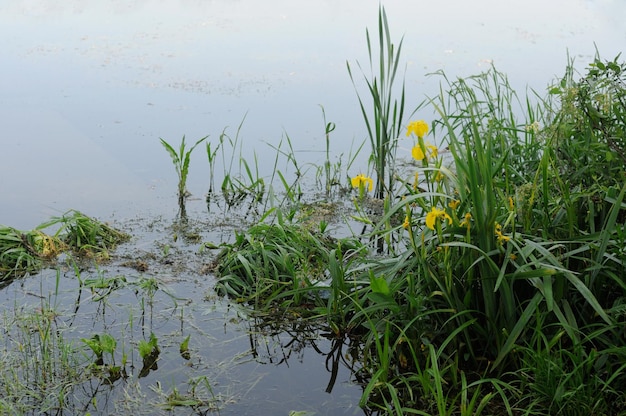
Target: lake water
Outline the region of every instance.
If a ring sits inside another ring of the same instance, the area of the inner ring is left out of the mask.
[[[184,134],[191,143],[207,135],[214,144],[225,128],[233,138],[244,117],[239,139],[242,153],[249,161],[256,152],[263,176],[273,169],[277,143],[288,136],[301,163],[323,163],[325,142],[321,105],[328,120],[336,124],[331,145],[333,157],[350,152],[351,145],[367,139],[356,96],[346,69],[346,61],[368,68],[365,29],[377,34],[378,1],[370,0],[258,0],[156,1],[18,0],[0,2],[0,34],[3,60],[0,69],[0,223],[26,230],[70,209],[128,225],[135,219],[173,218],[177,212],[176,177],[171,161],[159,142],[161,137],[176,146]],[[403,36],[409,113],[424,97],[438,93],[438,80],[425,75],[443,68],[450,77],[474,75],[495,65],[521,94],[527,86],[541,91],[565,70],[568,53],[582,70],[593,58],[597,48],[604,59],[613,59],[626,43],[626,6],[619,0],[436,1],[392,0],[384,2],[394,38]],[[323,414],[356,414],[359,391],[343,366],[333,394],[323,393],[330,374],[324,369],[326,357],[307,345],[292,347],[286,334],[249,336],[257,331],[231,307],[203,299],[212,284],[187,271],[177,276],[166,270],[148,272],[185,299],[184,305],[154,311],[163,324],[153,326],[174,357],[181,336],[190,333],[198,362],[191,373],[215,375],[223,367],[229,373],[216,375],[237,400],[227,404],[222,414],[260,414],[256,403],[266,403],[266,414],[299,409],[316,410]],[[189,201],[191,216],[210,225],[214,214],[207,211],[204,198],[209,186],[209,166],[203,144],[193,153],[188,186],[195,198]],[[54,290],[55,275],[49,271],[23,285],[12,284],[0,293],[3,304],[27,302],[35,291],[46,297]],[[166,241],[172,234],[143,224],[126,231],[143,233],[128,250],[155,252],[155,241]],[[167,359],[148,381],[177,384],[178,376]],[[137,314],[131,292],[111,300],[121,316]],[[61,302],[71,306],[77,290],[71,271],[63,277]],[[106,272],[140,278],[138,273],[112,265]],[[197,262],[197,246],[188,247],[171,243]],[[177,329],[176,314],[185,312],[190,327]],[[366,153],[355,162],[354,174],[366,169]],[[99,313],[96,306],[84,305],[87,322]],[[213,333],[211,351],[201,348],[203,336]],[[317,340],[319,349],[328,352],[330,342]],[[215,229],[227,238],[232,229]],[[172,300],[160,295],[165,306]]]
[[[287,134],[303,161],[323,161],[323,123],[320,104],[337,127],[332,137],[334,154],[347,153],[353,141],[360,143],[366,138],[353,87],[347,74],[346,61],[362,63],[367,69],[365,27],[377,34],[377,0],[305,1],[268,0],[156,1],[18,0],[0,2],[0,32],[3,54],[0,82],[0,155],[0,223],[27,229],[71,207],[99,217],[125,217],[147,212],[175,211],[175,172],[158,138],[177,144],[184,134],[191,141],[207,135],[214,141],[226,127],[232,135],[245,116],[240,138],[248,158],[253,149],[264,162],[275,153],[266,143],[276,144]],[[626,6],[617,0],[500,1],[496,0],[421,2],[405,0],[384,1],[394,38],[404,37],[408,102],[415,104],[437,91],[437,80],[424,75],[443,68],[451,77],[475,74],[495,64],[522,93],[526,85],[541,91],[563,71],[569,53],[581,68],[593,59],[596,46],[604,58],[613,59],[626,42]],[[190,192],[201,198],[208,190],[208,165],[205,151],[199,148],[193,156],[189,181]]]

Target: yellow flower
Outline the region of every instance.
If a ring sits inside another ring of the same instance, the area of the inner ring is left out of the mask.
[[[436,146],[429,144],[426,145],[426,146],[429,151],[429,157],[431,157],[436,158],[438,155],[438,149]]]
[[[417,137],[422,138],[426,135],[429,129],[429,127],[427,123],[423,120],[417,120],[419,121],[414,121],[409,123],[407,127],[407,137],[411,135],[411,133],[414,133]]]
[[[419,143],[412,148],[412,156],[415,160],[420,161],[426,157],[431,158],[436,158],[438,155],[438,148],[430,143],[426,143],[425,146],[427,155],[422,148]]]
[[[412,156],[415,160],[420,161],[424,159],[425,157],[425,155],[423,151],[419,145],[417,145],[412,148],[412,153],[411,151]]]
[[[402,225],[404,229],[408,229],[410,225],[409,217],[408,215],[406,216],[405,217],[404,221]]]
[[[465,214],[464,218],[459,225],[462,227],[467,227],[468,231],[469,230],[471,222],[471,217],[472,219],[471,212],[470,214],[469,212]]]
[[[436,229],[435,228],[435,223],[438,218],[442,220],[442,221],[447,220],[452,223],[452,218],[443,210],[441,210],[433,206],[431,210],[426,216],[426,226],[432,230]]]
[[[417,190],[419,181],[419,172],[416,172],[414,176],[413,189],[414,191]]]
[[[359,174],[351,179],[351,183],[354,188],[359,188],[364,187],[362,188],[369,190],[367,191],[372,191],[373,187],[373,180],[369,177],[366,176],[362,174]]]
[[[460,201],[458,200],[453,200],[448,203],[449,207],[454,210],[460,205]]]
[[[500,244],[501,244],[510,240],[510,237],[502,234],[502,230],[501,232],[502,226],[498,223],[496,223],[495,226],[495,234],[497,238],[497,242]]]

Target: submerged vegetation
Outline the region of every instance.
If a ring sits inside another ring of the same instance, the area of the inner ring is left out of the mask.
[[[161,139],[177,170],[179,215],[186,219],[186,184],[192,151],[205,140],[210,173],[207,209],[222,198],[225,210],[244,207],[245,217],[223,241],[200,243],[201,235],[188,228],[178,229],[187,244],[199,244],[198,255],[211,258],[206,269],[215,275],[214,291],[228,299],[240,318],[253,321],[257,332],[295,332],[289,344],[306,345],[311,327],[331,342],[327,363],[331,378],[326,391],[332,391],[340,362],[349,369],[364,391],[359,404],[366,414],[467,415],[614,415],[626,413],[626,282],[624,275],[626,253],[626,64],[597,58],[578,79],[572,61],[545,97],[535,92],[521,98],[496,68],[469,78],[450,79],[443,71],[430,76],[441,85],[440,94],[413,105],[423,119],[406,120],[404,85],[397,85],[402,43],[394,45],[383,7],[379,12],[377,44],[366,34],[372,75],[364,77],[368,95],[360,93],[352,66],[347,71],[356,90],[370,145],[369,171],[352,172],[352,161],[331,163],[329,138],[335,127],[322,108],[327,159],[315,170],[322,198],[306,202],[301,188],[307,170],[296,159],[289,137],[278,146],[270,180],[260,176],[256,156],[253,163],[238,155],[240,126],[233,140],[223,131],[217,144],[204,137],[187,149],[184,137],[178,151]],[[5,318],[10,340],[5,342],[2,366],[0,410],[33,413],[37,402],[46,404],[43,411],[64,409],[75,387],[94,380],[110,386],[122,379],[147,377],[171,347],[185,363],[194,357],[189,334],[183,333],[181,300],[165,292],[173,315],[181,313],[181,330],[169,338],[142,327],[140,340],[127,340],[103,324],[78,338],[80,347],[68,341],[53,304],[43,297],[39,310]],[[28,232],[0,226],[0,274],[5,281],[41,271],[63,252],[78,253],[77,257],[100,260],[129,236],[76,211],[72,211]],[[71,261],[80,291],[90,291],[89,300],[108,306],[107,297],[123,288],[142,294],[139,311],[130,312],[128,330],[132,334],[137,313],[143,325],[162,285],[154,278],[128,279],[121,275],[83,278],[76,262]],[[183,406],[205,415],[223,404],[205,375],[189,380],[187,393],[175,387],[165,392],[159,380],[151,388],[166,411]],[[225,174],[220,187],[214,185],[215,168],[221,156]],[[278,169],[278,158],[285,157],[295,179]],[[160,259],[165,265],[171,247],[162,242]],[[400,139],[409,142],[407,155],[398,154]],[[98,410],[91,397],[82,408]],[[51,226],[59,229],[51,236],[40,231]],[[252,355],[259,354],[251,334]]]

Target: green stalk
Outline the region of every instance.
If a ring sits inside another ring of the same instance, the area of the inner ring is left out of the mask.
[[[190,162],[190,156],[196,146],[206,140],[209,136],[206,136],[200,139],[188,150],[186,149],[185,136],[183,136],[178,152],[167,142],[164,139],[160,138],[161,143],[171,157],[177,173],[178,179],[178,198],[179,212],[182,217],[186,217],[185,200],[187,191],[186,186]]]
[[[397,49],[391,40],[387,18],[384,7],[380,6],[378,24],[378,41],[379,50],[377,75],[371,74],[370,79],[366,78],[366,82],[371,99],[371,107],[369,112],[357,89],[357,97],[366,126],[372,150],[372,159],[377,178],[375,193],[375,197],[382,199],[388,194],[392,194],[394,189],[395,157],[397,146],[397,139],[400,135],[402,128],[402,120],[404,112],[405,98],[404,79],[399,92],[399,100],[393,98],[395,94],[395,84],[402,46],[402,39],[399,43]],[[366,35],[371,72],[375,71],[374,58],[369,31],[366,30]],[[350,64],[347,63],[348,72],[356,91],[356,85]],[[359,68],[363,71],[358,63]]]

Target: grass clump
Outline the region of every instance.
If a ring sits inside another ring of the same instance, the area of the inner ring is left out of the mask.
[[[0,281],[5,281],[31,273],[36,273],[47,265],[53,264],[59,254],[68,250],[72,250],[81,256],[103,260],[108,259],[110,250],[114,249],[118,244],[128,240],[130,236],[108,225],[75,210],[70,210],[62,216],[54,218],[31,231],[22,231],[6,226],[0,226]],[[52,235],[46,234],[42,230],[57,226],[57,231]]]
[[[395,180],[395,166],[396,152],[402,126],[405,104],[404,80],[399,88],[396,83],[402,47],[402,39],[397,45],[392,42],[389,25],[384,7],[380,6],[379,10],[378,29],[378,57],[372,47],[372,40],[368,30],[366,35],[371,74],[364,77],[371,100],[369,103],[357,93],[360,108],[366,125],[372,153],[371,160],[376,174],[375,197],[381,199],[388,195],[393,195]],[[356,85],[350,64],[348,62],[347,66],[350,77],[356,89]],[[358,65],[364,75],[364,70]],[[398,93],[399,99],[395,98]]]
[[[54,226],[59,227],[54,236],[80,255],[90,258],[96,258],[101,260],[109,258],[109,251],[114,249],[121,243],[127,241],[130,237],[129,235],[116,229],[109,225],[75,210],[70,210],[60,217],[54,218],[47,223],[40,225],[37,229],[42,229]]]
[[[254,301],[255,304],[268,305],[286,296],[297,305],[318,292],[321,284],[328,280],[328,267],[332,250],[338,247],[356,252],[362,247],[356,240],[337,240],[319,231],[314,231],[298,223],[289,223],[280,216],[276,223],[258,223],[244,232],[235,234],[235,242],[223,248],[216,261],[216,271],[218,276],[217,289],[219,293],[235,298],[241,302]]]
[[[389,260],[369,263],[370,284],[352,319],[352,325],[370,327],[364,339],[364,359],[370,380],[362,403],[403,413],[464,414],[470,396],[488,413],[519,414],[522,408],[533,408],[532,414],[619,414],[626,411],[622,393],[626,385],[626,375],[621,357],[625,353],[622,314],[626,290],[623,278],[625,165],[619,145],[625,137],[623,119],[625,86],[620,64],[596,60],[583,78],[573,82],[571,66],[553,94],[560,95],[560,104],[551,97],[537,101],[527,99],[522,106],[504,75],[494,69],[478,76],[450,81],[444,75],[441,95],[429,101],[439,117],[434,124],[433,135],[439,135],[453,156],[447,166],[439,155],[418,141],[416,180],[406,179],[403,200],[390,208],[375,232],[399,236],[396,251]],[[600,121],[590,107],[597,106],[599,92],[580,95],[590,85],[604,85],[614,97]],[[402,226],[390,228],[386,219],[400,212],[406,215]],[[574,89],[577,98],[568,99]],[[619,68],[620,82],[614,78]]]
[[[46,262],[52,261],[66,246],[60,239],[50,236],[38,230],[28,231],[21,231],[11,227],[4,226],[0,226],[0,281],[7,280],[40,270]]]

